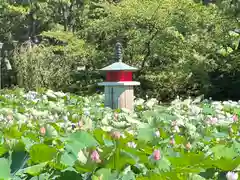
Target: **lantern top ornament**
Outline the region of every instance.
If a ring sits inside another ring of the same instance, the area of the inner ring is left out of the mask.
[[[134,67],[128,65],[122,62],[122,47],[121,43],[117,42],[115,47],[115,51],[116,61],[118,61],[108,66],[101,69],[99,70],[104,71],[137,71],[138,69]]]

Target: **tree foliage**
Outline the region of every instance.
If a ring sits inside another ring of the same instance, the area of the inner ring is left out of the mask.
[[[27,1],[21,0],[15,1],[1,0],[0,6],[2,10],[0,22],[0,39],[6,43],[5,48],[14,49],[12,60],[18,75],[17,84],[30,89],[42,86],[57,89],[72,90],[76,92],[84,90],[89,90],[88,85],[93,85],[102,77],[96,74],[96,70],[113,62],[114,58],[113,49],[116,41],[120,41],[124,48],[124,62],[138,67],[139,71],[136,75],[136,79],[141,81],[141,86],[138,90],[140,96],[151,95],[161,100],[171,99],[178,95],[185,96],[202,94],[225,98],[224,93],[217,91],[224,81],[220,77],[224,75],[226,81],[231,75],[233,84],[238,77],[238,73],[239,45],[239,32],[235,32],[239,23],[239,1],[233,1],[227,0],[205,5],[201,2],[189,0],[145,0],[141,1],[135,0],[123,0],[119,1],[107,0],[55,0]],[[35,44],[33,48],[24,48],[24,52],[18,50],[25,43]],[[85,70],[73,75],[78,66],[84,66]],[[83,80],[87,73],[89,81]],[[16,41],[19,46],[12,46]],[[233,86],[240,86],[237,82]],[[232,92],[234,98],[236,93]],[[81,88],[76,89],[81,84]],[[229,92],[225,90],[225,95]]]

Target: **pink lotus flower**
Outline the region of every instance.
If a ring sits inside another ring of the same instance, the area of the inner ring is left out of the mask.
[[[154,150],[153,154],[152,155],[154,160],[156,160],[156,161],[161,159],[161,155],[160,150]]]
[[[172,138],[169,143],[172,145],[175,145],[175,141],[174,138]]]
[[[114,115],[114,120],[116,120],[117,122],[118,118],[118,113],[115,112]]]
[[[191,145],[189,142],[186,144],[186,149],[189,150],[190,150],[192,146]]]
[[[213,125],[217,123],[218,121],[219,120],[215,117],[212,117],[208,119],[208,124]]]
[[[40,129],[40,133],[43,137],[46,133],[46,131],[45,127],[41,127]]]
[[[13,116],[10,114],[8,115],[6,116],[8,117],[6,117],[8,121],[9,121],[13,120]]]
[[[91,153],[91,160],[97,163],[100,163],[101,162],[99,153],[95,150]]]
[[[235,113],[235,116],[234,114],[232,118],[234,122],[237,122],[238,121],[238,117]]]
[[[115,131],[111,133],[112,138],[116,139],[120,139],[121,135],[121,133],[117,131]]]
[[[238,173],[230,172],[229,171],[226,175],[227,180],[237,180],[238,178]]]

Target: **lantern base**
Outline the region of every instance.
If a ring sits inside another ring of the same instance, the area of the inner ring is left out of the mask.
[[[103,86],[105,86],[105,107],[109,107],[113,109],[118,109],[125,108],[131,110],[135,109],[134,108],[134,91],[133,86],[137,85],[141,85],[140,84],[139,82],[130,81],[128,82],[103,82],[98,84],[98,85]]]

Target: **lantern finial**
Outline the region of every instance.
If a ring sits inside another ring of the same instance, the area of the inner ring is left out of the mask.
[[[122,62],[122,46],[120,42],[117,42],[116,45],[116,49],[115,47],[116,52],[115,56],[116,54],[116,59],[118,62]]]

